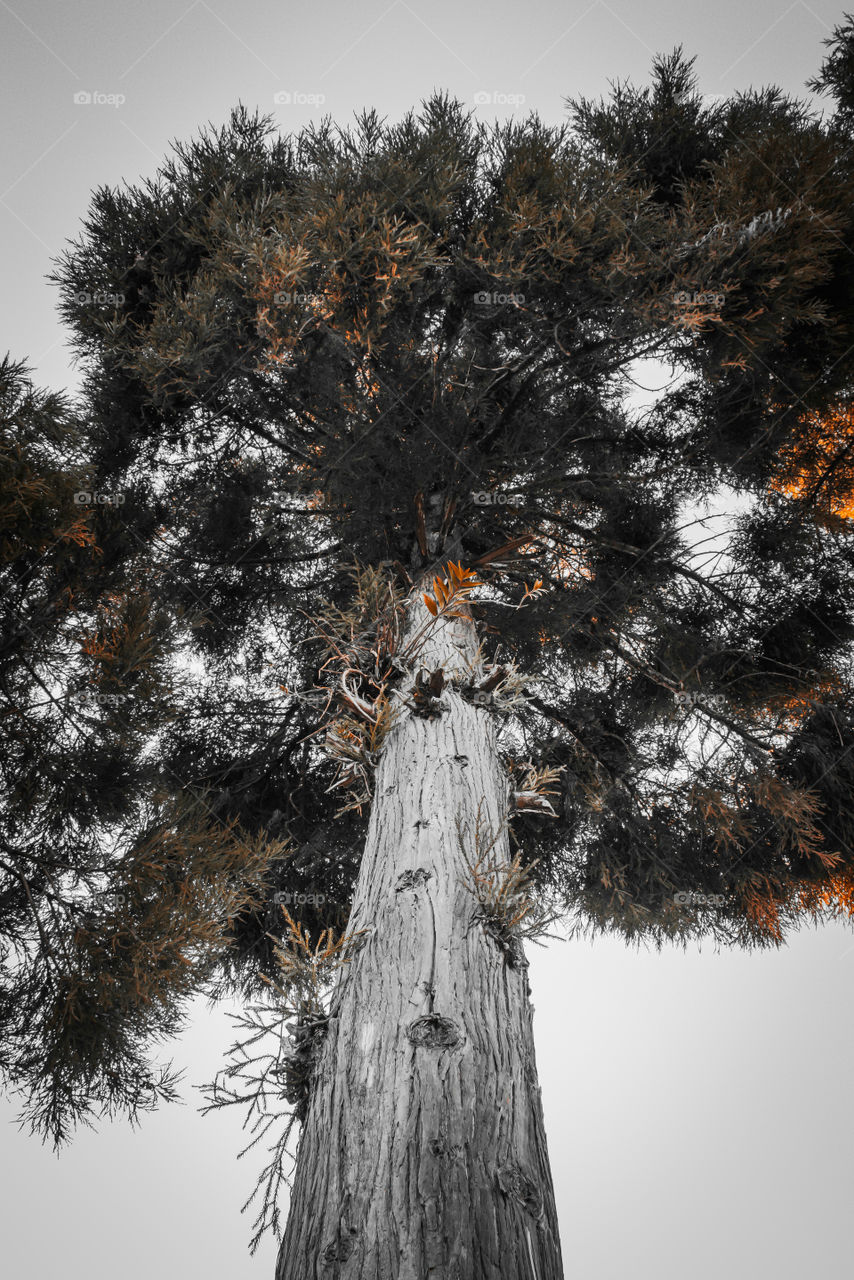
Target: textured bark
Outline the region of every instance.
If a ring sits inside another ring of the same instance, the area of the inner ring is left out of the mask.
[[[509,787],[496,755],[493,716],[446,686],[440,716],[427,720],[405,710],[387,738],[378,769],[368,835],[349,927],[372,930],[335,988],[328,1035],[318,1057],[276,1280],[560,1280],[563,1274],[535,1060],[526,964],[510,967],[495,941],[473,917],[475,901],[462,885],[466,860],[475,861],[474,833],[478,803],[494,834],[506,815]],[[424,667],[451,671],[474,659],[477,643],[471,619],[440,620],[421,655]],[[467,830],[466,849],[460,847],[456,820]],[[410,628],[427,617],[419,601]],[[506,832],[493,851],[507,857]]]

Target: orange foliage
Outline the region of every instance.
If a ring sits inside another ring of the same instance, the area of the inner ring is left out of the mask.
[[[751,887],[744,890],[743,899],[747,916],[762,932],[766,933],[778,941],[782,941],[783,935],[781,926],[779,905],[773,898],[774,887],[771,881],[757,873],[752,873],[752,878],[760,882],[765,881],[766,892]]]
[[[816,704],[821,702],[825,697],[832,697],[841,691],[841,680],[830,672],[827,675],[815,680],[808,688],[798,694],[777,697],[772,695],[767,702],[768,710],[776,713],[788,728],[796,727],[801,721],[815,710]]]
[[[448,577],[442,581],[438,576],[433,579],[435,598],[426,593],[422,593],[422,598],[430,614],[435,618],[440,612],[449,617],[463,616],[456,608],[448,607],[457,602],[461,603],[467,600],[472,590],[482,584],[473,571],[449,560],[448,567]]]
[[[805,910],[814,910],[825,908],[854,917],[854,869],[849,868],[829,874],[820,886],[809,886],[800,891],[800,906]]]
[[[801,500],[812,499],[832,515],[843,518],[854,518],[854,404],[843,404],[826,413],[810,412],[801,421],[806,430],[802,438],[784,451],[781,457],[782,472],[772,485],[775,490]]]
[[[64,530],[55,529],[54,533],[57,538],[75,543],[79,547],[90,547],[98,554],[102,554],[101,549],[97,547],[94,533],[88,523],[88,512],[80,512]]]

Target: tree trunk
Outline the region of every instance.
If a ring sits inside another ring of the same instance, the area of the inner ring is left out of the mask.
[[[467,862],[475,862],[478,806],[487,841],[499,830],[508,808],[509,783],[496,754],[494,717],[446,685],[438,717],[424,718],[402,709],[380,758],[367,840],[349,926],[372,930],[340,977],[303,1127],[288,1218],[277,1267],[277,1280],[562,1280],[560,1246],[534,1053],[532,1017],[525,959],[511,963],[474,914],[476,902],[463,886]],[[462,670],[477,657],[474,622],[469,617],[437,621],[418,660],[428,669]],[[428,617],[417,593],[408,635]],[[508,836],[503,829],[491,853],[508,860]]]

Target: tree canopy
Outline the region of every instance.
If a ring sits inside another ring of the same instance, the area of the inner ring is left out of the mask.
[[[346,924],[385,708],[403,692],[395,654],[406,597],[438,578],[432,601],[465,582],[493,676],[476,694],[502,718],[502,754],[521,791],[550,797],[514,818],[514,841],[539,895],[580,929],[617,930],[627,938],[776,945],[796,922],[854,908],[854,691],[851,680],[854,482],[852,462],[854,176],[848,131],[851,25],[839,30],[817,85],[839,104],[829,121],[772,87],[707,102],[681,49],[655,60],[648,88],[616,85],[604,101],[570,100],[568,123],[478,124],[459,102],[439,93],[394,125],[367,111],[348,129],[325,120],[290,138],[242,107],[174,152],[145,184],[96,191],[83,229],[53,273],[85,379],[75,407],[35,390],[19,366],[4,371],[4,569],[9,629],[0,682],[8,750],[3,870],[12,965],[2,999],[10,1015],[5,1064],[14,1082],[33,1089],[30,1114],[55,1136],[97,1102],[134,1107],[172,1086],[147,1065],[151,1040],[176,1028],[190,991],[255,990],[274,964],[280,895],[303,895],[302,924],[313,931]],[[672,367],[670,386],[641,410],[626,393],[642,360]]]

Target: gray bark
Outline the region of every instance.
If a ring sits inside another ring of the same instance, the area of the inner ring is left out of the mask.
[[[507,813],[509,788],[496,754],[494,717],[446,685],[438,718],[425,719],[403,710],[386,741],[377,771],[368,835],[349,926],[372,930],[335,987],[328,1033],[318,1058],[277,1269],[279,1280],[562,1280],[560,1246],[536,1069],[526,964],[510,966],[495,941],[473,917],[476,902],[460,882],[476,856],[474,840],[477,806],[494,835]],[[474,661],[478,642],[471,619],[444,619],[433,628],[420,660],[430,671],[443,664],[448,675]],[[427,616],[419,597],[409,620],[410,634]],[[492,852],[508,858],[506,831]],[[468,835],[461,849],[456,820]]]

